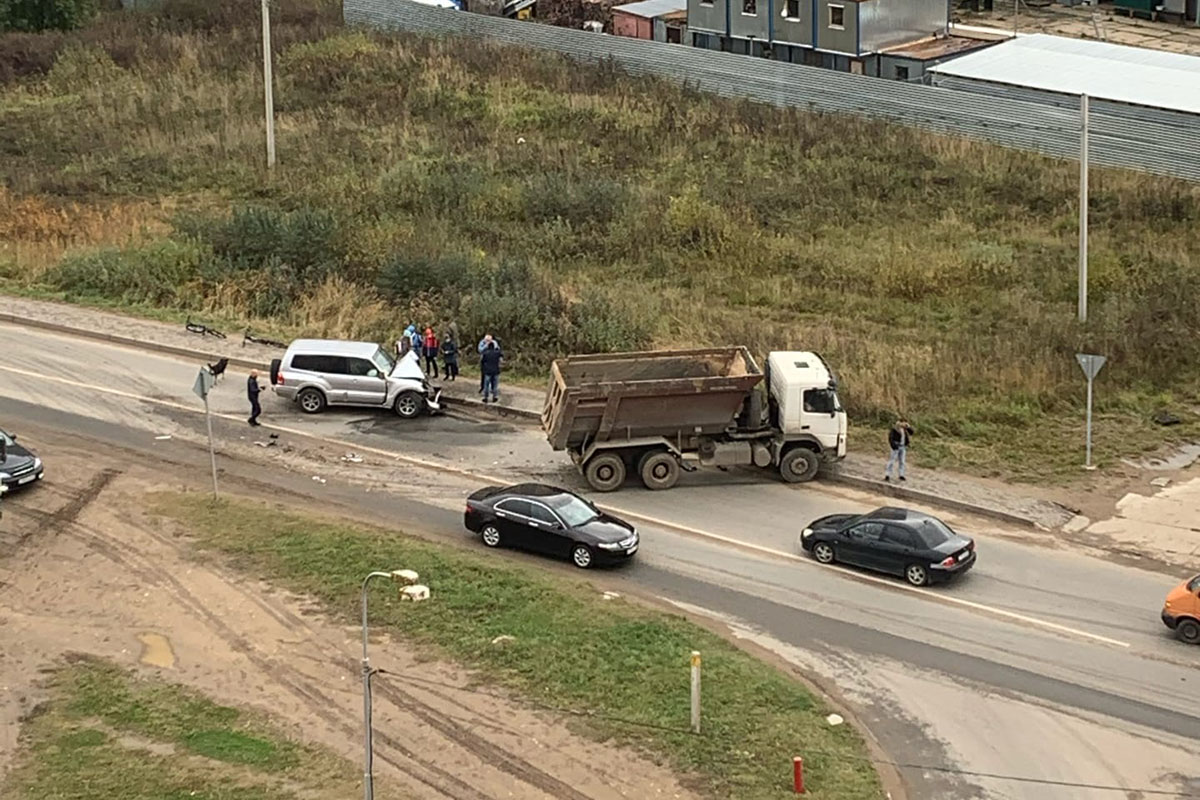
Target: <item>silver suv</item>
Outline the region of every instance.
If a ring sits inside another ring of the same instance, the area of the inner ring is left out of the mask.
[[[318,413],[331,405],[390,407],[402,418],[413,418],[424,412],[439,413],[441,390],[432,386],[425,378],[415,353],[409,352],[398,361],[376,343],[312,339],[293,341],[282,358],[271,362],[271,383],[279,397],[297,402],[301,410],[310,414]]]

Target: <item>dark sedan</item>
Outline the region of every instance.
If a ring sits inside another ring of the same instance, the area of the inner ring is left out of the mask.
[[[17,443],[17,437],[0,429],[0,483],[11,489],[33,483],[43,478],[43,462],[33,453]]]
[[[627,522],[603,513],[588,501],[566,490],[540,484],[522,484],[508,487],[491,486],[477,491],[468,497],[464,517],[464,527],[480,536],[487,547],[508,546],[568,558],[579,568],[588,568],[598,563],[625,561],[639,549],[639,537],[635,528]]]
[[[835,514],[815,520],[801,532],[800,546],[823,564],[838,562],[902,576],[912,585],[921,586],[944,581],[968,571],[976,562],[975,541],[958,534],[936,517],[908,509],[884,507],[866,514]]]

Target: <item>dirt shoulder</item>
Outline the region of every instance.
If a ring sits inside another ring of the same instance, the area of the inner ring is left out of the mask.
[[[161,467],[143,468],[60,441],[43,454],[53,456],[57,478],[25,499],[15,499],[6,507],[0,566],[0,604],[4,609],[5,653],[0,662],[1,765],[7,770],[17,749],[19,723],[47,698],[43,671],[71,652],[92,654],[126,667],[139,667],[195,689],[221,703],[258,710],[284,724],[295,738],[316,743],[355,763],[361,758],[361,686],[358,680],[357,631],[332,622],[305,600],[231,573],[215,563],[199,564],[188,555],[184,538],[141,515],[139,498],[149,490],[178,488],[180,478]],[[685,798],[694,796],[671,771],[625,748],[595,743],[575,734],[551,714],[534,711],[495,692],[475,692],[468,672],[383,640],[373,644],[377,665],[414,679],[375,695],[376,778],[399,796],[426,798]]]

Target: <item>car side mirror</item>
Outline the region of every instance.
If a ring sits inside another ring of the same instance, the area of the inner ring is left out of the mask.
[[[369,377],[375,378],[379,376],[380,373],[377,370],[373,369],[367,373],[368,378]]]

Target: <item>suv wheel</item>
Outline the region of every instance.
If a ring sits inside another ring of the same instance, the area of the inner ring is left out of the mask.
[[[410,419],[417,417],[424,410],[425,401],[417,392],[409,390],[401,393],[396,399],[394,403],[394,410],[401,418]]]
[[[321,391],[312,388],[308,388],[301,391],[298,396],[297,401],[303,413],[314,414],[322,412],[325,408],[327,403],[324,395]]]

